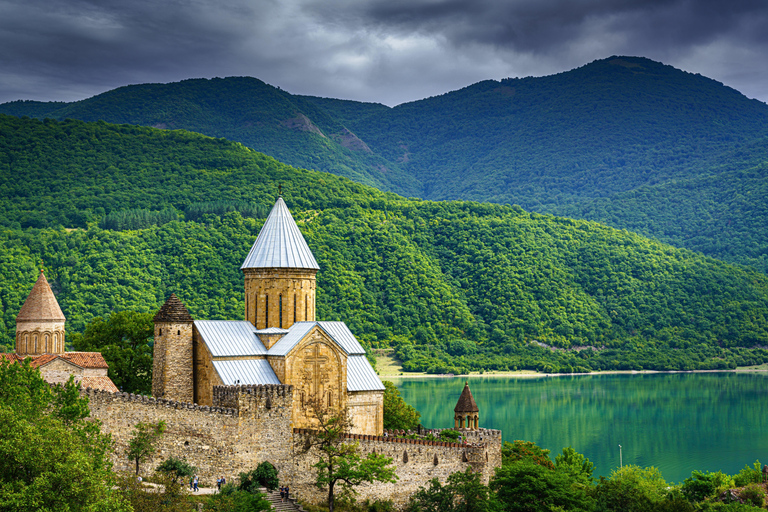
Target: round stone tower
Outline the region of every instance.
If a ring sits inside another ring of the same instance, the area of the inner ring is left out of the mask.
[[[244,274],[245,294],[245,318],[259,330],[270,328],[286,329],[298,321],[315,321],[316,274],[320,268],[281,196],[277,200],[241,268]]]
[[[456,405],[454,410],[455,414],[455,429],[479,430],[479,409],[473,397],[469,387],[468,382],[465,382],[465,386]]]
[[[64,353],[65,337],[65,317],[41,268],[41,271],[37,280],[16,319],[16,354],[22,357],[30,355],[51,354],[59,354]]]
[[[194,398],[193,363],[193,319],[184,305],[173,292],[154,317],[154,338],[152,392],[153,396],[163,398],[192,403]]]

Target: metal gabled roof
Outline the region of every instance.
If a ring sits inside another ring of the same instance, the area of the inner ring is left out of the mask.
[[[356,355],[365,354],[365,351],[361,345],[344,322],[336,321],[320,321],[322,322],[317,322],[329,336],[337,342],[348,355]]]
[[[257,336],[255,327],[249,321],[202,320],[198,320],[193,322],[203,341],[213,357],[242,356],[250,356],[267,355],[267,350]]]
[[[313,322],[295,322],[288,330],[289,332],[274,344],[268,351],[268,355],[281,356],[285,356],[308,334],[311,329],[317,325],[317,322],[311,321]]]
[[[365,350],[348,328],[345,323],[336,321],[310,321],[308,322],[296,322],[289,328],[288,333],[277,342],[268,352],[269,355],[282,356],[286,356],[310,331],[313,327],[318,326],[349,355],[358,355],[365,354]]]
[[[319,270],[319,266],[286,205],[282,197],[279,197],[260,231],[258,236],[249,253],[240,268],[298,268]]]
[[[347,363],[347,389],[349,392],[362,391],[382,391],[385,389],[383,384],[365,356],[363,355],[353,355],[348,358]]]
[[[224,385],[230,385],[241,384],[245,385],[256,384],[281,384],[274,371],[266,359],[256,359],[252,360],[233,360],[213,361],[213,365]]]

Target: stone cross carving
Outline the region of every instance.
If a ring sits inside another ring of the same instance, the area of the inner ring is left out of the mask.
[[[318,397],[320,388],[320,383],[321,370],[324,364],[328,362],[328,357],[320,355],[320,344],[315,343],[314,346],[314,355],[305,358],[305,362],[307,365],[312,367],[312,395],[316,398]]]

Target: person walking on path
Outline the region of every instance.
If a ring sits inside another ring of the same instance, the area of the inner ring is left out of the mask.
[[[198,490],[198,477],[196,474],[193,479],[193,492],[197,492]]]

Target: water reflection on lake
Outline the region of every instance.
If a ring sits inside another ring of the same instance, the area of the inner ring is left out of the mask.
[[[623,463],[658,467],[668,482],[679,482],[688,477],[693,469],[735,473],[758,458],[764,464],[768,463],[768,378],[765,373],[687,373],[683,374],[632,374],[521,378],[473,376],[469,377],[388,379],[396,384],[405,400],[422,412],[422,423],[428,427],[448,427],[453,425],[453,409],[467,379],[480,410],[480,426],[502,430],[504,440],[527,439],[552,450],[552,458],[567,445],[586,455],[596,466],[596,475],[607,475],[619,465],[619,444],[623,447]]]

